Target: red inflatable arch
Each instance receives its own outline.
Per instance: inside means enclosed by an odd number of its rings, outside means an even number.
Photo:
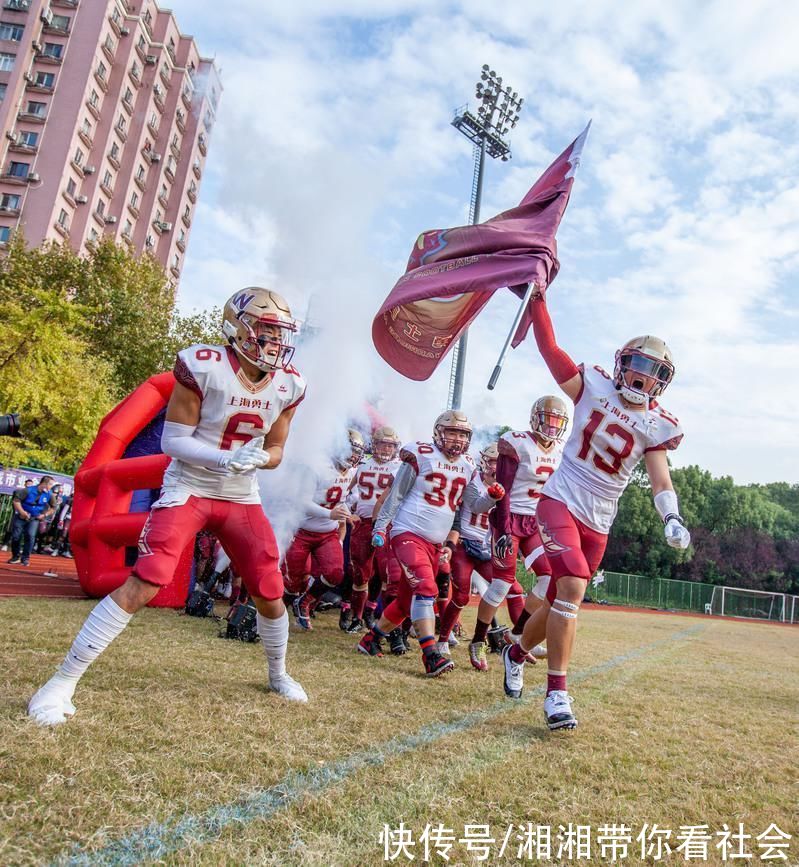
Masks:
[[[170,372],[151,377],[114,408],[102,421],[95,441],[76,475],[70,538],[81,586],[88,595],[96,597],[105,596],[124,583],[132,568],[125,564],[126,548],[135,547],[147,516],[147,511],[130,512],[132,492],[160,488],[169,459],[161,453],[124,458],[127,448],[166,406],[174,386],[174,375]],[[193,543],[183,552],[173,582],[160,590],[150,604],[163,607],[180,607],[184,604],[189,586],[193,549]]]

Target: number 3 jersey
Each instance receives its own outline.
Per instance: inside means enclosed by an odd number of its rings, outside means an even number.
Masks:
[[[395,537],[401,533],[410,532],[434,544],[442,544],[452,528],[455,513],[462,500],[465,488],[477,472],[473,459],[466,453],[451,461],[432,444],[415,442],[404,445],[400,454],[401,461],[410,464],[417,476],[413,487],[402,501],[392,522],[391,536]]]
[[[516,473],[511,487],[507,494],[511,514],[534,515],[545,483],[561,461],[564,445],[556,441],[548,451],[543,449],[530,431],[508,431],[500,437],[498,445],[500,454],[506,454],[518,462]]]
[[[595,366],[585,370],[581,367],[584,385],[576,401],[572,432],[565,446],[561,463],[545,484],[543,494],[564,503],[575,517],[596,531],[607,534],[617,513],[618,501],[630,480],[633,471],[644,454],[650,451],[676,449],[684,435],[680,423],[653,401],[638,410],[626,406],[608,374],[601,367]]]
[[[201,400],[200,419],[193,436],[208,446],[229,451],[235,450],[257,436],[266,435],[282,412],[298,405],[304,397],[305,381],[295,369],[278,370],[255,383],[247,378],[232,348],[225,346],[196,345],[180,351],[177,356],[174,371],[177,382],[194,392]],[[210,469],[187,464],[174,458],[166,469],[159,506],[177,505],[194,496],[248,503],[261,503],[255,471],[236,475],[225,469]]]
[[[316,484],[312,500],[313,504],[327,510],[331,510],[345,498],[356,468],[348,467],[343,471],[331,466],[326,470],[316,475]],[[317,533],[327,533],[339,529],[339,522],[327,517],[306,513],[299,525],[300,529]]]
[[[402,463],[399,459],[380,463],[372,457],[357,466],[353,486],[349,499],[356,514],[362,519],[371,519],[377,502],[381,495],[391,486],[394,476]]]

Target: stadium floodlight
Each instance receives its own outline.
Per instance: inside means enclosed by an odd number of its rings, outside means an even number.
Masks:
[[[503,79],[485,63],[481,69],[480,79],[475,88],[475,96],[479,103],[476,112],[472,113],[467,106],[456,111],[452,124],[473,143],[475,161],[470,208],[470,222],[475,225],[479,220],[485,160],[486,155],[506,163],[511,157],[510,143],[504,138],[517,124],[523,101],[509,84],[503,87]],[[461,409],[468,332],[464,332],[453,351],[448,401],[448,408]]]

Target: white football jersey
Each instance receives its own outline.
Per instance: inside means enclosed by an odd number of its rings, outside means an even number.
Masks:
[[[510,452],[519,462],[511,489],[508,494],[511,514],[534,515],[545,483],[561,461],[565,443],[556,442],[547,450],[543,449],[530,431],[508,431],[500,437],[499,449],[501,454],[505,451]]]
[[[219,449],[233,451],[257,436],[267,434],[282,412],[299,404],[305,393],[305,381],[296,369],[278,370],[255,384],[246,377],[232,348],[225,346],[194,345],[178,352],[174,370],[176,381],[195,392],[201,400],[200,419],[193,436],[206,445]],[[255,472],[234,474],[226,469],[211,469],[195,466],[173,458],[165,472],[159,505],[176,505],[193,496],[261,504]]]
[[[380,496],[390,487],[394,477],[401,463],[399,459],[387,462],[379,462],[372,456],[356,467],[353,487],[350,501],[355,512],[361,519],[371,519],[376,504]]]
[[[404,532],[411,532],[434,544],[442,544],[451,530],[455,513],[461,502],[465,488],[477,472],[473,459],[466,453],[451,461],[433,444],[414,442],[403,446],[400,456],[401,460],[410,464],[418,475],[413,487],[402,501],[392,523],[392,538]]]
[[[331,510],[345,498],[356,468],[349,467],[342,471],[330,465],[328,470],[317,476],[316,485],[313,497],[313,503],[326,509]],[[301,529],[319,533],[326,533],[339,529],[339,522],[333,519],[310,515],[305,515],[299,525]]]
[[[625,406],[609,375],[599,366],[583,370],[583,388],[576,402],[572,432],[565,446],[562,462],[545,484],[543,493],[566,504],[573,515],[598,532],[608,533],[617,513],[618,501],[629,482],[633,470],[646,452],[661,449],[675,449],[684,435],[679,421],[664,410],[654,401],[637,411]]]
[[[489,513],[492,509],[482,512],[475,512],[469,507],[476,504],[477,499],[487,498],[487,488],[478,472],[472,480],[461,505],[460,530],[460,536],[476,542],[483,543],[487,538],[490,531],[489,522]]]

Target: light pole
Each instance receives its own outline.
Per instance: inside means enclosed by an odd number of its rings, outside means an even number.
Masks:
[[[506,161],[511,157],[510,145],[504,137],[516,126],[524,100],[509,86],[503,87],[503,79],[485,63],[481,71],[481,79],[476,85],[475,95],[479,104],[475,115],[465,106],[458,109],[451,124],[473,143],[474,153],[474,168],[470,207],[470,224],[479,223],[485,160],[486,155]],[[468,330],[461,337],[453,352],[448,399],[448,408],[457,409],[461,408],[468,336]]]

